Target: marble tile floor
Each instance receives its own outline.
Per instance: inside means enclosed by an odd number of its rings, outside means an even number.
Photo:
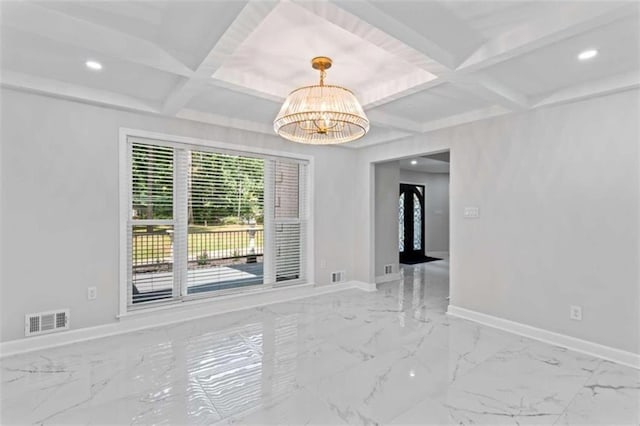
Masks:
[[[445,260],[404,268],[404,280],[381,285],[378,292],[368,293],[354,289],[232,313],[3,359],[1,363],[1,425],[24,424],[331,424],[528,424],[567,425],[571,424],[636,425],[640,422],[640,371],[447,316],[448,264]]]

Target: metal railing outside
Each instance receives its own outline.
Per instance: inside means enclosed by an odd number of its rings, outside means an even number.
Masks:
[[[264,230],[260,228],[250,228],[248,229],[212,231],[200,232],[192,232],[188,234],[188,262],[201,265],[212,264],[227,260],[246,258],[248,263],[255,262],[263,253]],[[173,261],[173,236],[171,231],[163,230],[162,231],[140,232],[134,232],[132,239],[132,264],[134,272],[159,272],[170,269],[170,265]]]

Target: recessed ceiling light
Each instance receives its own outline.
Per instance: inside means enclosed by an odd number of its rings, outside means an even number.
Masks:
[[[411,165],[416,165],[417,164],[417,160],[411,160]]]
[[[102,68],[102,64],[96,61],[92,60],[87,60],[85,63],[85,64],[89,69],[96,70],[101,70]]]
[[[582,61],[590,59],[595,57],[598,53],[598,51],[594,49],[590,49],[582,52],[578,55],[578,59]]]

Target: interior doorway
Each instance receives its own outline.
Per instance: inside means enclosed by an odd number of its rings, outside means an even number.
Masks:
[[[418,185],[401,183],[399,187],[398,210],[398,221],[399,259],[400,263],[416,263],[425,261],[425,235],[424,231],[425,217],[425,185]]]
[[[450,159],[448,151],[434,152],[375,163],[373,168],[374,230],[373,258],[374,262],[373,274],[377,283],[400,279],[404,270],[413,270],[402,266],[434,262],[429,269],[448,270],[449,248],[449,163]]]

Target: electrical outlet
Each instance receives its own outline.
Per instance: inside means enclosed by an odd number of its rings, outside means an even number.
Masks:
[[[87,299],[90,300],[95,300],[97,297],[97,287],[88,287],[87,290]]]
[[[479,208],[477,207],[465,207],[464,210],[464,218],[478,218],[479,216]]]
[[[326,267],[326,261],[325,259],[321,259],[320,262],[320,267],[321,269],[325,269]]]
[[[582,308],[581,306],[571,305],[570,308],[570,319],[578,321],[582,321]]]

